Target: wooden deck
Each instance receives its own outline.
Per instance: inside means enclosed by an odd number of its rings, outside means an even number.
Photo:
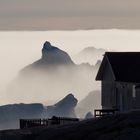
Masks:
[[[29,128],[41,126],[50,126],[54,125],[52,126],[57,125],[69,124],[72,123],[77,122],[80,120],[77,118],[72,118],[58,117],[53,116],[51,119],[20,119],[19,124],[20,122],[20,129]]]
[[[94,114],[95,118],[98,117],[108,116],[107,115],[109,116],[110,115],[117,114],[115,113],[119,110],[115,109],[96,109],[95,111],[94,109]]]

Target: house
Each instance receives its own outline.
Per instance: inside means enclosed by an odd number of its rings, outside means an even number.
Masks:
[[[102,109],[118,109],[118,111],[123,112],[140,109],[140,52],[106,52],[98,72],[96,78],[97,81],[101,81],[101,87],[102,85],[101,92],[101,97]]]

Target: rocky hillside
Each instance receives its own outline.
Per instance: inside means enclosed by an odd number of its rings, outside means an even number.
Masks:
[[[77,140],[139,140],[140,138],[140,114],[139,110],[134,112],[123,114],[119,114],[114,116],[106,117],[95,119],[90,119],[83,121],[74,124],[61,126],[48,128],[39,128],[20,130],[13,130],[1,131],[0,134],[0,139],[9,140],[31,140],[29,139],[36,140],[72,140],[70,139]]]

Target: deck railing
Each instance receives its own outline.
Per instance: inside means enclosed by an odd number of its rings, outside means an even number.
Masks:
[[[96,109],[95,111],[94,109],[94,113],[95,119],[97,117],[101,117],[110,115],[117,114],[115,113],[119,110],[117,109]]]
[[[50,119],[20,119],[20,129],[29,128],[41,126],[46,126],[59,125],[68,124],[76,122],[80,121],[79,120],[78,118],[72,118],[58,117],[53,117]]]

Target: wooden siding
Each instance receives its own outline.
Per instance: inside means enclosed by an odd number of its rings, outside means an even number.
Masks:
[[[140,109],[140,89],[136,89],[136,95],[134,98],[133,93],[133,84],[129,83],[124,83],[114,82],[102,81],[102,108],[105,109],[118,109],[122,112],[138,109]]]
[[[131,74],[126,76],[125,73],[126,72],[128,72],[127,69],[124,71],[125,65],[120,65],[123,64],[116,59],[116,58],[120,58],[118,57],[114,56],[116,57],[114,58],[112,54],[112,57],[109,57],[108,55],[106,55],[110,53],[106,53],[104,57],[98,72],[96,78],[96,80],[101,80],[102,82],[102,89],[101,98],[102,108],[105,109],[117,109],[121,111],[122,112],[138,109],[140,109],[140,85],[138,84],[139,82],[138,74],[134,71],[131,73],[134,74],[135,78],[131,75]],[[117,70],[122,70],[123,74],[122,74]],[[134,89],[134,85],[135,86],[139,87],[139,88]],[[112,53],[116,55],[117,54],[118,56],[118,53]],[[131,55],[135,58],[136,53],[135,55]],[[117,66],[118,69],[116,69],[116,64]],[[111,62],[110,59],[113,59]],[[123,58],[127,59],[125,57]],[[127,62],[123,63],[125,64]],[[133,63],[134,62],[130,63],[133,64]],[[126,56],[128,55],[124,55]],[[118,59],[120,60],[122,59]],[[130,64],[129,66],[131,66]],[[113,70],[112,68],[113,66]],[[114,69],[115,67],[115,71]],[[123,76],[123,80],[122,78]],[[137,79],[138,81],[136,81]]]
[[[136,97],[134,98],[133,96],[132,100],[132,103],[133,109],[140,109],[140,88],[136,89]]]
[[[103,109],[117,108],[116,107],[116,102],[115,91],[113,90],[115,90],[114,86],[115,88],[115,83],[113,82],[107,82],[103,81],[102,84],[102,98],[101,96],[102,100],[101,103],[102,101],[102,105]]]

